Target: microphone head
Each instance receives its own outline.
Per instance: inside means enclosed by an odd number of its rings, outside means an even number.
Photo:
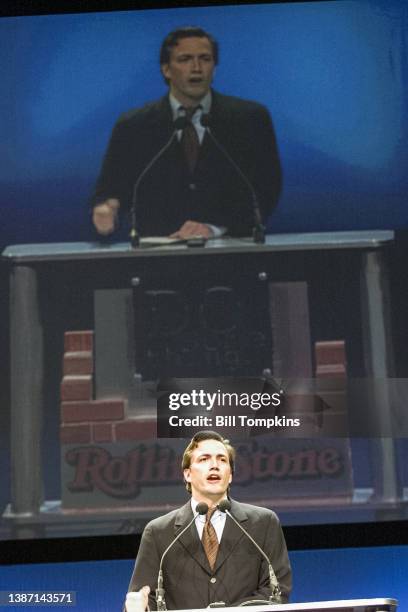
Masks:
[[[203,502],[201,502],[197,504],[196,509],[196,513],[197,511],[200,515],[204,515],[207,514],[208,510],[209,509],[207,504]]]
[[[211,125],[211,117],[210,113],[205,113],[207,114],[202,114],[200,120],[201,125],[205,128],[209,128]]]
[[[231,503],[228,499],[224,499],[217,505],[218,509],[222,512],[230,511],[231,507]]]
[[[174,121],[173,126],[174,130],[183,130],[186,126],[188,122],[187,118],[184,116],[180,116]]]

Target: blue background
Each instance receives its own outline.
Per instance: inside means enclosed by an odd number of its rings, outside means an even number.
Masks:
[[[275,232],[408,227],[408,214],[405,197],[408,182],[408,3],[394,0],[339,0],[332,2],[246,6],[222,6],[63,15],[1,18],[0,23],[0,72],[3,94],[0,98],[0,203],[2,215],[0,245],[25,242],[79,240],[92,236],[86,208],[114,122],[120,113],[163,95],[167,91],[159,70],[158,53],[162,38],[174,27],[194,23],[206,28],[220,41],[221,55],[213,86],[222,92],[263,102],[270,110],[276,129],[284,173],[284,191],[269,226]]]
[[[408,583],[406,579],[408,563],[408,546],[396,546],[359,549],[352,548],[336,550],[292,551],[290,555],[294,577],[294,588],[292,593],[291,602],[316,601],[339,599],[353,599],[383,597],[393,597],[399,600],[399,610],[404,611],[408,605]],[[119,612],[128,586],[134,562],[130,560],[30,565],[20,565],[0,568],[0,590],[32,590],[77,591],[77,607],[59,607],[60,610],[75,610],[75,612]],[[12,606],[6,610],[19,610],[24,608]],[[50,607],[36,607],[37,610],[50,610]]]

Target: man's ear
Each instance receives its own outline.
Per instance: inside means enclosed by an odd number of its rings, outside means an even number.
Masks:
[[[184,480],[187,482],[191,482],[191,477],[190,472],[191,472],[190,468],[185,468],[183,472]]]
[[[169,65],[168,63],[164,63],[160,66],[162,74],[167,80],[169,77]]]

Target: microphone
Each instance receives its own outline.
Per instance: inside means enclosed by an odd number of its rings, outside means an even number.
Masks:
[[[241,530],[250,540],[261,554],[268,564],[269,576],[269,581],[271,592],[269,599],[270,604],[281,604],[281,592],[277,578],[269,558],[252,537],[233,516],[230,511],[231,507],[231,503],[228,499],[224,499],[217,506],[220,511],[226,513]],[[247,603],[247,605],[251,605],[253,601]]]
[[[189,528],[199,515],[203,515],[207,514],[208,510],[208,505],[203,502],[196,505],[196,513],[191,520],[187,525],[176,537],[169,545],[165,550],[162,555],[160,562],[158,577],[157,582],[156,597],[157,611],[166,611],[167,609],[165,599],[165,592],[163,584],[163,573],[162,569],[163,561],[168,552],[178,540],[187,530]]]
[[[210,129],[212,121],[211,115],[207,113],[201,116],[200,121],[202,126],[204,127],[214,143],[231,164],[244,182],[251,194],[253,211],[254,215],[253,239],[255,243],[264,244],[265,242],[265,227],[262,222],[261,212],[256,192],[252,184],[245,174]]]
[[[184,115],[176,119],[173,123],[173,131],[169,140],[165,144],[144,168],[135,183],[133,189],[131,208],[130,217],[131,215],[131,229],[129,234],[131,246],[132,248],[136,248],[140,246],[140,237],[137,231],[136,216],[136,210],[138,191],[140,184],[145,176],[172,144],[175,136],[179,130],[183,130],[186,126],[188,121]]]

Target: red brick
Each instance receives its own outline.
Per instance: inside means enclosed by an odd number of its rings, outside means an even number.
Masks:
[[[89,424],[83,424],[79,425],[62,425],[60,428],[60,438],[61,444],[79,444],[90,443],[91,439],[91,430]]]
[[[152,419],[148,420],[128,419],[129,420],[114,424],[115,438],[117,441],[122,440],[138,440],[156,438],[157,434],[156,421]]]
[[[338,363],[340,364],[333,364],[321,365],[317,366],[316,371],[316,377],[337,378],[346,378],[346,371],[345,364]]]
[[[93,357],[92,352],[88,351],[78,351],[76,352],[65,352],[63,359],[63,375],[85,375],[93,373]]]
[[[61,401],[91,400],[93,391],[92,379],[91,375],[64,376],[61,385]]]
[[[315,343],[315,350],[316,364],[317,366],[337,364],[342,364],[345,368],[346,361],[345,348],[345,344],[344,340],[337,340],[335,341],[323,341]]]
[[[113,442],[113,427],[112,423],[97,423],[92,425],[92,441],[95,443]]]
[[[83,331],[69,331],[65,332],[64,337],[64,352],[89,351],[93,351],[93,338],[94,332],[91,330],[87,330]]]
[[[62,422],[66,423],[79,422],[112,421],[124,419],[125,407],[125,400],[96,400],[94,401],[74,401],[62,402],[61,406]]]

